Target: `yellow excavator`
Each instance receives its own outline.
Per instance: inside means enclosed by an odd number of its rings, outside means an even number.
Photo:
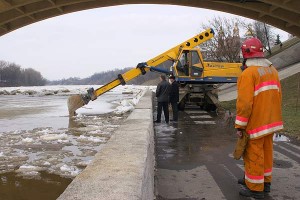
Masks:
[[[120,85],[124,85],[129,81],[149,71],[159,72],[167,74],[173,74],[180,85],[180,100],[179,107],[182,111],[187,103],[195,103],[201,107],[210,110],[214,110],[218,102],[215,84],[226,83],[236,83],[242,71],[242,63],[210,62],[205,62],[199,48],[194,48],[213,37],[214,33],[213,29],[207,29],[199,34],[157,56],[151,59],[146,62],[140,63],[134,68],[128,71],[123,74],[119,74],[116,79],[95,90],[91,87],[86,94],[81,94],[70,96],[68,100],[68,105],[69,115],[72,117],[77,109],[89,103],[90,100],[96,100],[99,96],[112,89]],[[173,64],[168,71],[157,67],[157,66],[169,60],[173,62]]]

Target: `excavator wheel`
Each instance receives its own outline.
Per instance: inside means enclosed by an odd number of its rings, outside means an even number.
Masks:
[[[216,107],[217,109],[216,105],[207,103],[204,105],[204,110],[209,111],[209,112],[212,111],[216,111]]]
[[[181,101],[178,105],[178,109],[181,111],[184,111],[185,107],[185,101]]]
[[[210,111],[216,111],[217,108],[216,105],[212,104],[210,104]]]

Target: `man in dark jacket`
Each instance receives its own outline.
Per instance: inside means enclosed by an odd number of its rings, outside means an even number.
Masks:
[[[166,81],[166,77],[165,75],[161,75],[160,78],[161,82],[157,85],[156,94],[158,104],[157,109],[157,118],[155,122],[158,123],[162,122],[161,121],[161,116],[162,110],[163,108],[166,123],[169,123],[169,114],[168,105],[170,88],[170,84]]]
[[[179,86],[173,75],[172,74],[169,78],[170,84],[171,84],[171,88],[169,97],[169,101],[172,107],[173,115],[173,120],[170,121],[178,121],[178,110],[179,94]]]

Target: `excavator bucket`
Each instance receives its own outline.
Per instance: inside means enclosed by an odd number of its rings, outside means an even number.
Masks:
[[[81,94],[70,96],[68,99],[68,106],[69,116],[71,117],[75,115],[76,115],[76,110],[89,103],[90,100],[94,100],[97,99],[97,96],[96,96],[93,88],[89,88],[86,94]]]
[[[82,97],[82,95],[73,95],[68,98],[68,106],[69,116],[71,117],[75,115],[76,115],[76,112],[75,111],[79,108],[80,108],[85,105],[84,101]]]

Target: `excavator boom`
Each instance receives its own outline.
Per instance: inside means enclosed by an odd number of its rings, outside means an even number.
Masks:
[[[137,77],[142,74],[144,75],[146,72],[150,70],[150,66],[155,67],[164,62],[168,60],[176,60],[181,49],[184,48],[192,48],[199,45],[204,42],[210,39],[215,35],[213,29],[207,29],[199,34],[174,47],[163,53],[151,59],[144,63],[139,63],[137,67],[132,69],[128,71],[123,74],[119,74],[117,78],[110,82],[95,90],[92,88],[88,90],[87,94],[74,95],[69,97],[68,101],[68,105],[69,115],[72,116],[74,115],[76,110],[81,107],[87,104],[91,100],[95,100],[99,96],[121,84],[124,85],[129,81]]]

